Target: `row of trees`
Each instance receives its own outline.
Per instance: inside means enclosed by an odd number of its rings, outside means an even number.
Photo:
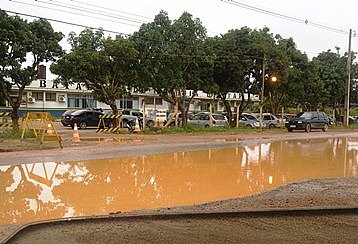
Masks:
[[[29,39],[30,47],[38,46],[44,49],[36,50],[36,54],[49,54],[36,57],[31,70],[32,75],[20,80],[16,75],[21,74],[22,66],[26,58],[18,59],[12,57],[12,49],[20,43],[21,31],[13,31],[6,41],[0,40],[4,51],[1,55],[0,83],[6,95],[9,91],[11,83],[28,85],[34,77],[36,67],[39,62],[53,60],[61,55],[60,59],[51,65],[51,71],[59,77],[58,81],[64,83],[83,82],[93,92],[96,99],[109,105],[115,115],[117,111],[115,100],[129,94],[133,87],[143,92],[151,88],[166,101],[175,106],[183,113],[184,126],[189,105],[198,90],[213,94],[222,100],[231,118],[231,105],[227,99],[228,92],[236,92],[241,94],[241,110],[246,109],[250,102],[250,94],[260,94],[262,75],[266,73],[265,96],[267,100],[266,108],[275,113],[282,107],[296,106],[300,104],[307,109],[315,109],[319,106],[323,107],[338,108],[343,101],[346,72],[347,54],[340,54],[338,47],[334,52],[330,50],[321,53],[311,60],[297,48],[292,38],[285,39],[279,35],[273,35],[267,27],[257,30],[246,27],[229,31],[221,36],[208,37],[205,29],[200,20],[185,12],[177,19],[172,21],[165,12],[161,11],[152,22],[143,25],[128,38],[118,36],[114,38],[105,36],[102,30],[94,31],[86,28],[80,34],[70,33],[68,41],[71,45],[71,51],[62,55],[58,42],[62,37],[61,33],[54,32],[47,21],[41,20],[28,23],[16,17],[10,17],[1,11],[1,18],[9,21],[1,24],[0,28],[8,30],[12,23],[18,21],[35,34],[40,32],[29,28],[36,23],[44,25],[49,32],[42,35],[40,41]],[[357,84],[353,82],[351,101],[357,101]],[[9,59],[19,67],[13,72],[8,72],[10,65]],[[354,62],[352,76],[356,77],[357,66]],[[188,98],[185,93],[188,89],[193,90],[192,96]],[[276,82],[270,82],[270,75],[278,78]],[[261,69],[265,61],[266,72]],[[21,100],[23,87],[18,94]],[[12,40],[10,36],[15,36],[17,40]],[[11,100],[9,96],[5,95],[6,100]]]

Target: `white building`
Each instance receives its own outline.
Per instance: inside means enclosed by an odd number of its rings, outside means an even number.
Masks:
[[[93,98],[92,91],[87,89],[84,84],[79,83],[66,87],[60,84],[57,84],[52,80],[39,79],[32,82],[32,85],[26,87],[23,95],[23,101],[20,108],[20,115],[29,111],[38,112],[46,111],[51,113],[54,116],[59,116],[65,111],[69,109],[96,108],[101,108],[104,110],[110,110],[109,106],[103,103],[97,101]],[[145,93],[134,92],[130,95],[116,101],[118,109],[124,109],[143,110],[142,107],[145,101],[146,114],[151,111],[159,110],[168,112],[173,110],[172,106],[161,98],[161,97],[152,90]],[[224,109],[222,102],[210,95],[203,92],[199,91],[191,102],[189,110],[192,111],[208,111],[210,102],[214,103],[215,110],[219,111],[223,111]],[[232,102],[232,107],[237,106],[241,99],[240,93],[228,93],[228,100]],[[11,110],[11,108],[4,98],[0,98],[0,110]],[[17,97],[17,87],[13,85],[13,96]],[[192,95],[193,91],[188,89],[186,93],[189,99]],[[259,101],[258,96],[251,96],[251,100],[255,102]],[[248,100],[246,96],[244,100]]]

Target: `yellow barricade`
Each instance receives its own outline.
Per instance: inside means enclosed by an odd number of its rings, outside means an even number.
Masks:
[[[26,131],[29,130],[33,131],[35,135],[37,140],[40,141],[40,148],[44,141],[58,141],[62,149],[63,147],[61,142],[62,140],[60,136],[57,132],[54,125],[53,120],[49,112],[28,112],[23,118],[22,124],[21,126],[22,130],[22,134],[21,138],[22,140],[24,136]]]
[[[111,132],[115,133],[119,131],[120,131],[122,122],[122,115],[102,115],[101,114],[100,119],[96,132],[96,133],[101,132]]]

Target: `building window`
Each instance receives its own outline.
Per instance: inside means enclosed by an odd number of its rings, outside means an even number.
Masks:
[[[126,100],[124,101],[120,100],[120,108],[127,109],[133,109],[133,101],[131,100]]]
[[[73,108],[96,108],[97,104],[96,102],[91,95],[68,94],[68,107]]]
[[[46,101],[56,101],[56,93],[52,93],[46,92]]]
[[[146,97],[145,98],[145,103],[149,105],[154,105],[154,98],[155,100],[155,104],[158,105],[162,105],[163,103],[162,98]]]
[[[209,111],[210,109],[210,103],[208,102],[202,102],[201,105],[201,110],[205,111]]]
[[[68,98],[68,107],[77,108],[81,107],[80,106],[80,102],[79,104],[80,99],[72,98]]]
[[[35,100],[39,101],[43,101],[43,92],[32,92],[32,97],[36,99]]]
[[[155,99],[156,105],[162,105],[163,103],[162,98],[157,98]]]

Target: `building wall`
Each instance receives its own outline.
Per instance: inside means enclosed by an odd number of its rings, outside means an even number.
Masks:
[[[53,80],[34,80],[31,85],[26,87],[22,100],[23,100],[20,109],[20,116],[28,111],[39,112],[49,111],[53,116],[60,116],[65,111],[69,109],[100,108],[106,111],[112,110],[107,104],[94,100],[91,90],[87,90],[83,83],[77,83],[66,87],[60,84],[56,84]],[[138,110],[143,112],[145,105],[145,115],[151,115],[154,111],[167,112],[174,110],[172,106],[157,95],[152,89],[144,93],[133,91],[131,96],[127,96],[116,101],[118,109],[129,109]],[[190,103],[189,110],[194,112],[203,110],[208,111],[210,103],[214,104],[215,111],[223,111],[224,107],[221,101],[206,93],[199,90]],[[233,107],[237,105],[241,99],[240,93],[229,93],[227,99],[232,102]],[[0,110],[4,110],[11,111],[11,107],[6,103],[4,108],[4,100],[0,96],[0,101],[3,101],[2,106],[0,103]],[[193,94],[193,90],[187,90],[186,95],[189,99]],[[251,101],[259,101],[258,96],[251,96]],[[17,87],[13,86],[14,96],[16,96]]]

